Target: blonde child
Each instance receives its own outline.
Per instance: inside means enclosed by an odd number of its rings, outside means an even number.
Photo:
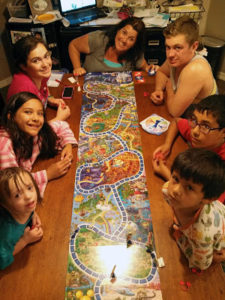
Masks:
[[[171,168],[171,175],[169,181],[163,185],[163,193],[166,200],[172,208],[175,216],[173,227],[173,235],[178,245],[188,260],[190,268],[197,268],[203,270],[207,269],[211,265],[212,261],[219,262],[224,261],[225,235],[225,206],[220,202],[216,200],[225,189],[225,165],[221,158],[214,152],[202,149],[192,148],[180,153],[175,159]]]
[[[19,252],[27,245],[40,240],[43,235],[43,231],[41,227],[41,223],[39,218],[35,211],[37,202],[41,201],[40,193],[36,183],[31,174],[27,171],[18,167],[14,167],[12,168],[8,168],[0,171],[0,269],[4,269],[13,262],[15,255]]]
[[[71,165],[73,157],[72,152],[72,146],[76,145],[77,143],[73,133],[69,127],[68,123],[64,121],[53,121],[49,123],[45,120],[45,114],[43,105],[41,101],[36,95],[26,92],[21,92],[11,97],[9,102],[5,106],[2,117],[0,131],[0,169],[4,169],[9,167],[20,166],[29,171],[31,171],[34,163],[38,157],[45,158],[50,158],[55,156],[61,149],[61,160],[50,165],[46,170],[42,170],[33,174],[40,190],[42,196],[48,181],[59,177],[67,173]]]

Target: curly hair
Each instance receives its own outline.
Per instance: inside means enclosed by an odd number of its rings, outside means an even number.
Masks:
[[[27,92],[21,92],[12,96],[9,101],[5,106],[3,112],[1,120],[1,125],[7,132],[12,140],[13,148],[18,160],[24,159],[28,159],[32,156],[33,148],[33,137],[29,136],[19,128],[17,124],[14,119],[16,113],[21,106],[28,101],[32,99],[36,99],[41,102],[39,98],[35,95],[31,93]],[[38,143],[40,146],[40,153],[39,157],[46,158],[54,157],[58,152],[56,147],[58,139],[56,134],[51,127],[47,122],[44,114],[44,123],[41,129],[38,134]]]
[[[105,49],[105,53],[107,51],[109,47],[115,47],[115,39],[117,32],[127,25],[131,25],[134,30],[137,31],[137,38],[135,43],[133,47],[132,47],[125,53],[119,56],[118,61],[120,62],[124,59],[131,64],[132,68],[135,68],[138,60],[141,56],[144,51],[145,30],[145,26],[143,22],[140,18],[135,17],[131,17],[126,19],[125,19],[120,22],[111,29],[107,30],[105,34],[108,38],[109,39]]]

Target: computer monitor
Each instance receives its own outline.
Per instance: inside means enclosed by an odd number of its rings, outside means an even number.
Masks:
[[[71,12],[75,12],[81,10],[81,11],[87,8],[97,7],[97,1],[95,0],[58,0],[60,5],[60,9],[63,14],[66,14]]]

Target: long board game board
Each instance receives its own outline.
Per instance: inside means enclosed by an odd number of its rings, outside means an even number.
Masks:
[[[120,73],[86,73],[83,89],[83,99],[81,115],[77,168],[75,178],[75,185],[71,226],[71,236],[70,240],[66,284],[65,299],[98,300],[135,300],[162,299],[153,238],[151,214],[146,182],[144,163],[142,152],[133,81],[130,71]]]

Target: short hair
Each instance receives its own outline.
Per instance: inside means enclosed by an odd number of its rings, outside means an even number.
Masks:
[[[126,59],[126,61],[130,62],[132,66],[132,67],[136,67],[136,63],[137,61],[141,56],[144,51],[145,37],[145,25],[141,18],[135,17],[130,17],[121,21],[106,32],[106,35],[109,39],[108,43],[107,43],[105,51],[110,47],[116,46],[115,45],[115,39],[117,32],[127,25],[131,25],[134,30],[137,31],[137,38],[135,43],[133,47],[130,49],[124,54],[119,57],[119,61],[122,61],[122,59]]]
[[[30,35],[31,36],[27,36],[20,39],[16,42],[13,48],[13,50],[15,62],[16,67],[21,71],[21,69],[20,65],[22,65],[26,66],[27,64],[27,60],[30,53],[30,52],[36,48],[38,44],[41,44],[45,46],[46,50],[48,50],[48,47],[44,41],[40,38],[35,37]]]
[[[11,192],[9,186],[9,181],[12,179],[14,182],[17,188],[18,188],[18,185],[19,179],[23,182],[21,175],[22,174],[28,174],[31,180],[34,185],[37,195],[37,201],[40,203],[42,199],[41,198],[39,189],[35,180],[31,174],[31,173],[24,169],[20,167],[10,167],[12,168],[8,168],[1,170],[0,171],[0,204],[3,203],[7,203],[7,199],[11,196]]]
[[[191,18],[190,17],[185,15],[177,19],[173,22],[167,25],[163,32],[165,38],[173,37],[178,35],[179,34],[184,34],[186,38],[186,40],[191,46],[195,41],[199,41],[199,27],[197,23]]]
[[[180,153],[175,159],[172,165],[171,169],[171,173],[174,171],[178,172],[180,177],[186,180],[190,180],[194,183],[204,185],[202,190],[205,199],[209,199],[218,198],[225,190],[225,164],[219,155],[212,151],[196,148],[190,148],[185,151]]]
[[[205,110],[207,114],[212,114],[212,115],[216,120],[219,125],[220,128],[225,128],[225,95],[212,95],[203,99],[198,103],[194,105],[194,110],[196,110],[201,113],[204,113]]]

